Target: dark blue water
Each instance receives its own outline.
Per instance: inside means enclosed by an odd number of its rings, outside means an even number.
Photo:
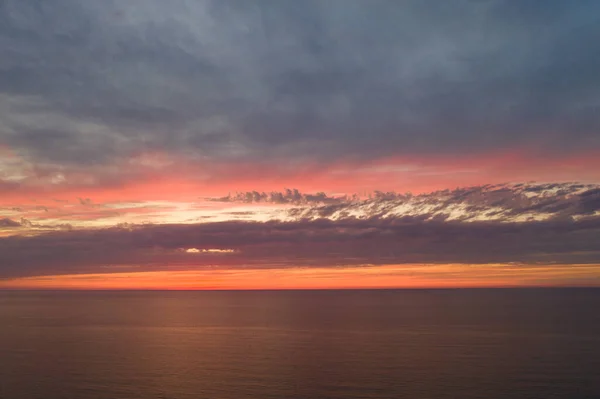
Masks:
[[[104,398],[211,398],[220,399],[261,398],[544,398],[600,398],[600,289],[518,289],[512,290],[352,291],[203,292],[0,292],[0,397],[5,399]]]

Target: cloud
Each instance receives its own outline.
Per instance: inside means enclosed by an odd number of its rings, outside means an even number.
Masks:
[[[0,228],[14,228],[23,226],[18,222],[8,218],[3,218],[1,219],[0,220]]]
[[[310,219],[327,218],[335,220],[351,217],[362,218],[393,218],[403,216],[419,217],[425,220],[454,221],[472,222],[488,220],[503,222],[513,222],[539,220],[577,219],[600,214],[600,190],[597,185],[574,183],[551,183],[547,184],[529,183],[475,186],[415,195],[408,193],[385,192],[376,191],[365,200],[358,200],[356,196],[352,198],[345,198],[335,203],[292,208],[288,213],[292,219]]]
[[[341,196],[337,197],[329,196],[324,192],[320,192],[313,194],[302,193],[297,189],[287,189],[282,192],[277,191],[267,192],[250,191],[244,192],[237,192],[232,195],[231,193],[224,197],[210,198],[206,199],[214,202],[229,202],[252,203],[289,204],[301,205],[306,204],[328,204],[343,203],[349,200],[349,196]]]
[[[231,203],[259,203],[295,205],[287,213],[292,220],[327,218],[335,220],[351,217],[362,218],[379,217],[418,216],[427,219],[471,221],[481,220],[514,221],[537,220],[583,217],[593,215],[600,211],[600,188],[594,184],[570,183],[531,183],[484,185],[442,190],[419,194],[377,191],[361,196],[357,194],[340,196],[328,196],[324,191],[313,194],[303,193],[296,189],[287,189],[283,192],[267,192],[252,191],[231,193],[225,197],[207,198],[208,201]]]
[[[392,218],[348,218],[335,221],[324,219],[289,222],[245,222],[237,221],[188,225],[142,225],[90,230],[78,230],[48,233],[32,237],[16,236],[0,238],[0,276],[4,278],[26,276],[78,273],[97,273],[110,272],[115,266],[125,271],[238,269],[242,268],[323,267],[374,264],[456,263],[478,264],[512,262],[554,264],[600,263],[600,216],[577,220],[558,220],[512,223],[495,221],[471,222],[428,220],[424,217],[405,216]],[[181,250],[183,248],[194,248],[203,253],[202,258]],[[210,250],[216,248],[232,251],[225,256]]]
[[[597,185],[575,183],[549,184],[521,183],[512,185],[487,185],[415,195],[390,192],[376,192],[366,199],[354,197],[337,198],[333,203],[322,203],[325,197],[289,190],[286,195],[276,193],[229,196],[228,200],[274,201],[290,204],[268,222],[234,220],[193,224],[122,224],[109,228],[74,228],[69,225],[50,225],[6,218],[0,220],[2,229],[36,232],[35,236],[0,236],[0,277],[47,275],[63,273],[107,273],[115,268],[138,271],[233,269],[246,268],[327,267],[375,264],[457,263],[468,264],[504,263],[508,262],[553,264],[600,263],[600,192]],[[306,199],[319,198],[316,202]]]
[[[598,115],[600,54],[600,26],[596,20],[600,5],[592,1],[571,2],[555,1],[526,4],[495,0],[474,2],[465,0],[434,6],[422,1],[373,1],[334,0],[329,2],[284,0],[275,2],[148,0],[86,2],[59,0],[50,5],[32,0],[5,0],[0,5],[0,131],[0,141],[35,163],[85,168],[110,165],[135,153],[159,149],[184,157],[207,159],[215,162],[266,161],[270,163],[315,161],[324,163],[341,158],[361,159],[406,154],[461,154],[498,148],[533,147],[546,154],[600,148]]]

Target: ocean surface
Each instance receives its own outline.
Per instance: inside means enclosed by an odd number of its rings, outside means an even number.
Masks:
[[[321,398],[488,398],[562,398],[569,399],[600,398],[600,289],[477,289],[455,290],[188,292],[0,292],[0,399],[160,398],[164,399]]]

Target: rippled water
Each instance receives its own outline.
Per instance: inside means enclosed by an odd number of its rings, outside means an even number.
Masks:
[[[507,290],[326,291],[240,292],[0,292],[0,398],[76,398],[211,398],[220,399],[264,398],[600,398],[600,290],[584,289]]]

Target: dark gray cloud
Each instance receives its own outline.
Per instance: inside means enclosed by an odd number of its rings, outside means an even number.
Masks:
[[[185,0],[77,1],[3,0],[0,7],[0,140],[33,160],[62,164],[97,165],[146,149],[159,149],[187,155],[226,160],[275,160],[281,158],[328,160],[344,157],[369,157],[393,154],[452,153],[530,145],[547,152],[600,148],[600,75],[600,3],[593,1],[416,1],[310,1],[189,1]]]

